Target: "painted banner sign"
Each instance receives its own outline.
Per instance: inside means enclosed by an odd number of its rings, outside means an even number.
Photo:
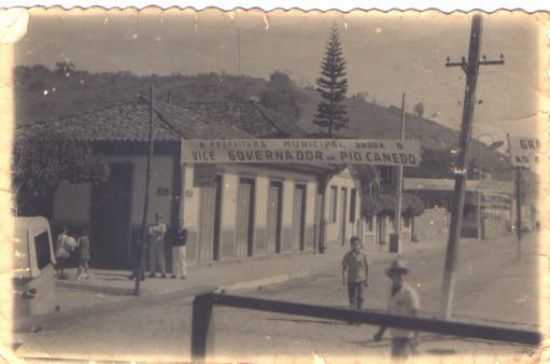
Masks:
[[[533,137],[514,137],[510,136],[509,139],[510,152],[511,162],[514,167],[525,167],[527,168],[535,166],[539,160],[541,150],[541,146],[540,142],[537,138]]]
[[[363,164],[397,166],[418,166],[421,160],[421,151],[420,142],[416,140],[404,140],[340,139],[249,139],[207,140],[191,139],[183,141],[182,156],[182,161],[186,163],[259,163],[265,164],[278,163],[324,163]]]

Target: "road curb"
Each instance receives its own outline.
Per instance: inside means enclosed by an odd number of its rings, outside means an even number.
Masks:
[[[133,295],[134,288],[118,287],[101,286],[86,284],[82,284],[82,282],[65,281],[61,280],[56,280],[56,286],[73,290],[84,291],[88,292],[99,293],[107,295],[120,296],[129,296]],[[142,292],[148,295],[150,294],[146,289],[142,289]]]
[[[302,272],[298,273],[277,275],[265,278],[247,281],[243,281],[219,287],[219,290],[226,292],[233,292],[237,291],[258,289],[262,287],[285,283],[289,281],[297,279],[306,278],[312,275],[312,272]]]

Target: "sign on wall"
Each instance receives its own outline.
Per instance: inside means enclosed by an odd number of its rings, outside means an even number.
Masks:
[[[538,163],[540,155],[541,147],[540,142],[538,138],[532,137],[516,137],[510,136],[509,138],[510,152],[511,162],[514,167],[524,167],[528,168],[533,167]]]
[[[397,166],[418,166],[421,160],[421,151],[420,142],[416,140],[404,140],[342,139],[256,139],[206,140],[192,139],[183,141],[182,160],[186,163],[279,163],[324,163],[363,164]]]

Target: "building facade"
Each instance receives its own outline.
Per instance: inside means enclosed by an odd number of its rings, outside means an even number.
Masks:
[[[169,228],[169,236],[181,225],[189,231],[187,254],[190,264],[208,264],[212,262],[282,254],[311,253],[345,244],[352,235],[360,234],[361,201],[359,180],[346,168],[323,165],[263,165],[255,164],[193,165],[181,163],[181,144],[185,138],[211,139],[222,138],[249,138],[254,137],[232,125],[210,124],[173,105],[158,103],[161,115],[153,117],[155,144],[151,167],[148,213],[144,220],[152,224],[155,214],[160,214]],[[66,225],[76,233],[83,227],[89,228],[91,240],[91,265],[98,267],[127,269],[132,267],[144,217],[145,183],[148,150],[147,131],[149,114],[147,105],[116,105],[93,113],[66,119],[63,123],[71,133],[69,137],[79,141],[92,143],[95,152],[102,155],[110,170],[108,181],[98,184],[62,182],[55,191],[52,222],[57,228]],[[170,263],[170,249],[165,250]]]
[[[319,251],[321,232],[321,199],[323,194],[319,190],[319,176],[303,166],[284,168],[273,166],[235,165],[216,165],[210,182],[203,186],[196,184],[198,166],[188,165],[183,168],[184,172],[184,196],[181,207],[183,224],[189,231],[188,256],[189,262],[200,263],[236,259],[247,257]],[[351,176],[348,170],[344,170],[330,179],[325,192],[326,247],[345,244],[351,236],[358,233],[358,228],[360,212],[359,181]]]

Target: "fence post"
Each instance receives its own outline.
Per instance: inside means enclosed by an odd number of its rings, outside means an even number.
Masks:
[[[206,293],[195,297],[192,306],[192,321],[191,344],[191,349],[192,363],[197,364],[204,363],[206,358],[208,349],[213,349],[214,333],[213,327],[211,330],[214,299],[214,295],[211,293]]]

